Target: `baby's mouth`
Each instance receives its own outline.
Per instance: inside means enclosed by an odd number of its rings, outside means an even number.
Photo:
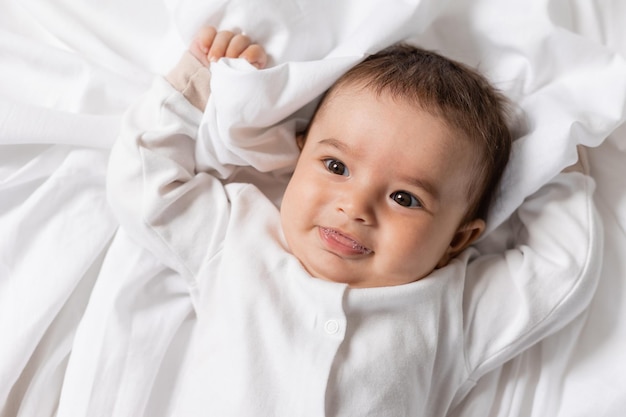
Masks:
[[[334,229],[322,227],[320,227],[320,231],[327,241],[333,242],[350,254],[359,255],[368,255],[372,253],[372,250],[362,245],[351,237],[344,234]]]

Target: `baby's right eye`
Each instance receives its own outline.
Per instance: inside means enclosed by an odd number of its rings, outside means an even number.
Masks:
[[[334,159],[326,159],[322,161],[326,167],[327,170],[332,173],[338,175],[344,176],[348,176],[349,172],[347,168],[341,161]]]

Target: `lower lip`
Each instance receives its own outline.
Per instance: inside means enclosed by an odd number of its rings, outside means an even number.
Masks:
[[[371,250],[360,245],[351,239],[335,231],[321,227],[319,227],[319,234],[322,241],[328,250],[331,252],[341,256],[354,257],[368,255],[373,252]]]

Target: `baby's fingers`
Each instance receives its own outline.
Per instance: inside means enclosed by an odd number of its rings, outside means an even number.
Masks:
[[[257,68],[262,69],[266,67],[267,61],[267,55],[264,49],[260,45],[256,44],[252,44],[245,49],[239,56],[247,60],[251,64]]]
[[[204,65],[207,66],[209,65],[208,54],[211,46],[217,34],[217,30],[214,27],[208,26],[204,27],[198,32],[189,49],[192,54]]]
[[[203,65],[207,66],[223,57],[234,58],[242,58],[246,60],[256,67],[260,69],[265,67],[268,59],[265,51],[259,44],[253,44],[250,38],[244,34],[235,34],[230,31],[217,31],[214,27],[208,26],[200,29],[190,47],[191,52]]]
[[[227,50],[231,41],[235,35],[229,31],[219,31],[216,35],[213,42],[208,54],[208,59],[214,62],[221,58],[226,56]]]
[[[250,46],[251,42],[250,38],[244,34],[239,34],[233,36],[230,42],[226,51],[226,57],[231,58],[239,58],[242,53]]]

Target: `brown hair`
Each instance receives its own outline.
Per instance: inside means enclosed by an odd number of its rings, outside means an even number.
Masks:
[[[472,68],[433,52],[405,44],[397,44],[367,58],[346,73],[327,91],[319,104],[312,120],[334,92],[348,85],[358,85],[372,90],[378,94],[387,93],[396,98],[405,100],[444,120],[447,126],[475,145],[478,151],[474,168],[475,178],[468,190],[470,205],[464,221],[479,218],[485,220],[510,155],[512,135],[507,125],[508,111],[508,100],[490,84],[485,77]]]

